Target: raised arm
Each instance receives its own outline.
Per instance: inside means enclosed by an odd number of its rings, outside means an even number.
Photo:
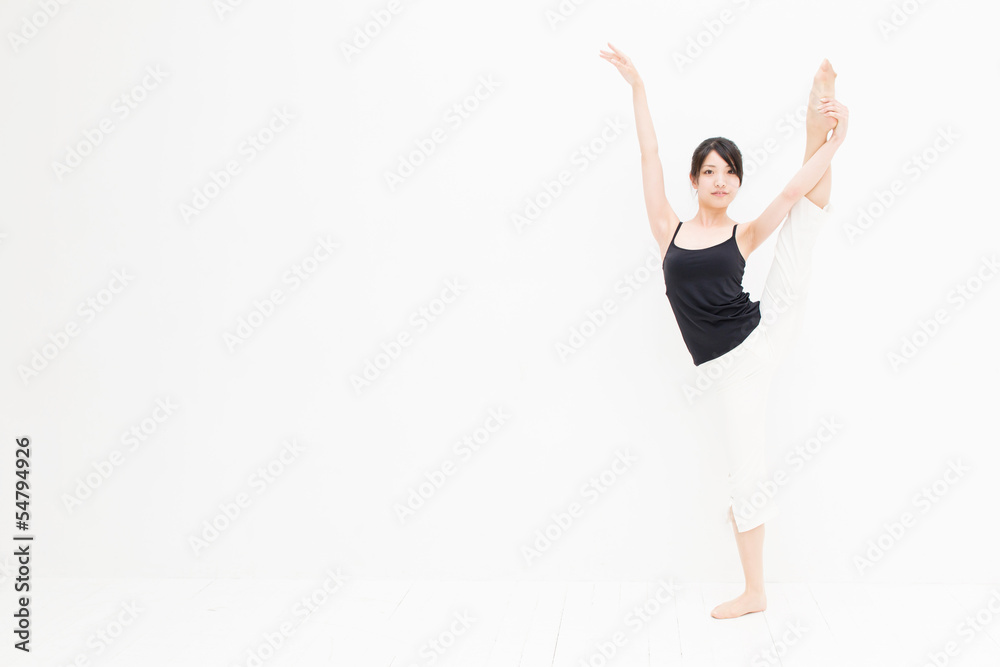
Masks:
[[[665,194],[663,170],[658,151],[658,146],[647,101],[645,87],[640,78],[633,88],[633,100],[635,119],[639,142],[644,199],[648,218],[652,233],[663,251],[669,243],[671,231],[676,226],[679,219],[669,203]]]
[[[834,155],[845,140],[848,122],[848,108],[832,98],[819,106],[824,113],[836,118],[838,122],[831,135],[802,166],[780,193],[757,219],[748,224],[748,237],[750,244],[749,253],[761,245],[785,218],[795,203],[813,189],[823,176],[830,165]]]
[[[669,243],[671,232],[680,220],[669,204],[665,194],[662,165],[658,153],[658,146],[647,101],[644,83],[629,58],[608,42],[612,52],[601,51],[601,56],[613,64],[632,87],[634,112],[641,157],[641,164],[644,198],[651,231],[662,252]]]

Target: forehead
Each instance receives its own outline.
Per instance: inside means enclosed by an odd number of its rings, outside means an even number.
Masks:
[[[727,163],[725,161],[714,149],[708,153],[705,158],[702,165],[704,167],[718,167]]]

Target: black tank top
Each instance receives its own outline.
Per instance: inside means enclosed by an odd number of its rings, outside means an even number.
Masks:
[[[684,249],[673,243],[682,223],[679,223],[664,257],[663,266],[666,293],[684,341],[696,366],[724,354],[739,345],[758,325],[761,318],[759,301],[751,301],[748,293],[743,291],[742,282],[746,262],[739,250],[736,240],[736,224],[730,238],[722,243],[702,249]]]

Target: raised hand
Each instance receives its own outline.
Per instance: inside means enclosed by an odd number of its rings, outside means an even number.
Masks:
[[[847,107],[834,98],[827,98],[825,97],[820,99],[819,110],[824,116],[834,118],[837,122],[832,134],[831,139],[835,138],[842,142],[846,136],[849,112]]]
[[[634,87],[637,83],[641,83],[641,78],[631,61],[625,54],[608,42],[608,46],[612,49],[612,52],[601,50],[600,56],[613,64],[629,85]]]

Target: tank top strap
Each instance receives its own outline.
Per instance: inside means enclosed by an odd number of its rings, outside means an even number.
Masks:
[[[734,225],[733,228],[732,238],[735,238],[736,236],[736,231],[738,224],[736,225]]]
[[[680,221],[679,221],[674,233],[671,239],[671,244],[673,244],[677,234],[679,232],[680,226],[684,223]]]

